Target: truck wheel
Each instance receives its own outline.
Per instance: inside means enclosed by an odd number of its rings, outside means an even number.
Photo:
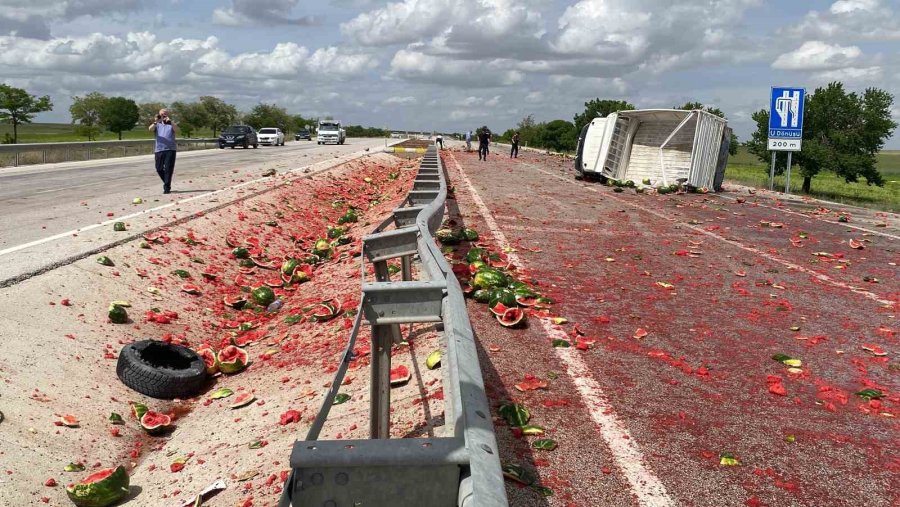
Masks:
[[[254,149],[257,149],[259,145],[258,143],[255,143],[253,146]]]

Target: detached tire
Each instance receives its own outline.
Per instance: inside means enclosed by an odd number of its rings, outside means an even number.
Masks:
[[[204,389],[207,378],[205,361],[191,349],[181,346],[153,340],[144,340],[124,346],[119,354],[116,372],[120,380],[131,389],[148,396],[160,399],[184,399],[192,397]]]

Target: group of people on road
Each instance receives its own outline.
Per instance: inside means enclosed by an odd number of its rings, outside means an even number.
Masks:
[[[493,134],[486,125],[477,131],[479,161],[486,161],[489,151],[489,147],[493,137]],[[510,158],[518,158],[520,137],[518,131],[515,131],[511,139],[511,145]],[[468,131],[464,136],[467,152],[471,151],[473,135],[473,131]]]

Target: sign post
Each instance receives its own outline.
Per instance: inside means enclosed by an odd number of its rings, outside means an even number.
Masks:
[[[805,89],[792,87],[772,87],[770,102],[769,118],[768,149],[773,152],[769,178],[769,189],[774,190],[774,171],[777,151],[784,151],[788,153],[785,187],[785,192],[790,193],[790,177],[792,158],[792,153],[801,151],[803,119],[805,104]]]

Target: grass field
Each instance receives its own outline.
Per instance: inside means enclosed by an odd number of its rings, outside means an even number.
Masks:
[[[900,212],[900,151],[886,151],[878,154],[878,168],[886,182],[883,187],[868,185],[864,182],[848,183],[831,173],[821,173],[812,179],[810,196],[825,200],[896,212]],[[766,188],[768,180],[768,166],[742,147],[736,156],[730,157],[726,172],[726,181],[762,188]],[[799,194],[803,179],[796,171],[792,171],[791,191]],[[775,176],[775,189],[784,190],[784,176]]]
[[[25,143],[76,142],[87,141],[87,137],[75,135],[74,126],[70,124],[52,123],[32,123],[18,126],[18,143]],[[146,127],[141,127],[123,133],[123,140],[146,139],[152,139],[153,137]],[[210,129],[202,129],[194,132],[192,137],[205,138],[213,136]],[[4,138],[6,133],[12,134],[12,126],[8,124],[0,124],[0,141]],[[110,132],[102,132],[97,140],[118,140],[117,134]]]

